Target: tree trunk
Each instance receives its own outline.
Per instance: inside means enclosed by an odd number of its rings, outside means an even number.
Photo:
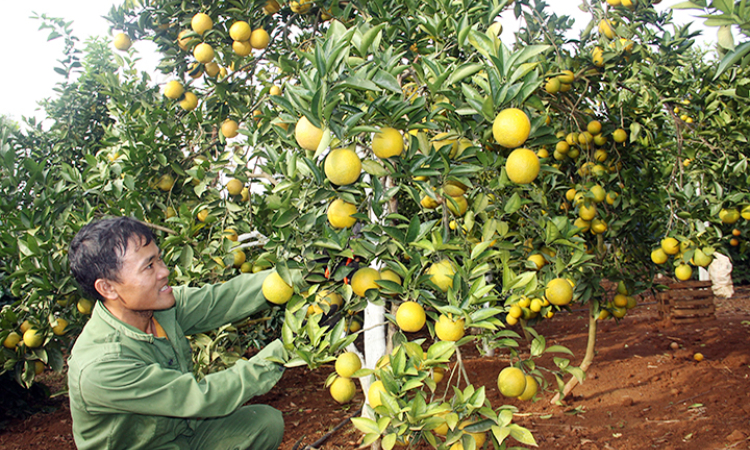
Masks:
[[[595,315],[594,302],[589,302],[589,315],[588,338],[585,356],[579,368],[585,373],[592,363],[595,354],[597,323],[597,316]],[[578,380],[576,377],[572,377],[565,385],[562,393],[557,393],[550,402],[552,404],[560,404],[565,398],[578,384]]]

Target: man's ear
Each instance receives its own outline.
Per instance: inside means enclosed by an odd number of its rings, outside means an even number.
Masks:
[[[94,287],[105,300],[115,300],[118,296],[114,286],[111,283],[111,282],[105,279],[100,278],[95,281]]]

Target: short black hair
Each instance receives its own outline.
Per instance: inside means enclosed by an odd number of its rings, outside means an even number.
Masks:
[[[71,242],[68,254],[71,273],[83,290],[94,299],[102,301],[102,297],[95,287],[96,280],[100,278],[115,281],[120,281],[118,276],[129,241],[134,238],[140,238],[142,246],[149,245],[154,239],[152,232],[146,225],[135,219],[128,217],[105,218],[89,223],[80,229]]]

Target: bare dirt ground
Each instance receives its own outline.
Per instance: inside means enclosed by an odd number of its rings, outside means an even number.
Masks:
[[[546,392],[534,403],[507,400],[499,394],[496,384],[497,373],[507,365],[507,355],[481,357],[475,353],[464,357],[470,378],[474,386],[485,385],[491,405],[513,404],[520,409],[515,421],[531,429],[541,449],[594,450],[641,450],[646,449],[679,450],[750,449],[750,288],[737,288],[732,299],[716,299],[716,317],[699,323],[676,325],[659,318],[653,298],[646,298],[619,323],[608,321],[601,324],[597,340],[597,355],[584,383],[576,388],[563,406],[550,405],[551,392]],[[346,419],[357,412],[364,398],[359,392],[350,405],[340,406],[331,399],[323,383],[333,367],[311,372],[303,368],[289,370],[274,390],[254,401],[273,405],[284,413],[287,428],[282,450],[303,449],[328,436],[316,449],[356,449],[361,435]],[[66,397],[51,400],[54,412],[37,414],[25,420],[13,422],[0,431],[0,450],[23,449],[74,449]],[[586,342],[586,311],[559,314],[537,328],[549,343],[562,344],[574,351],[576,365],[583,356]],[[693,357],[698,351],[706,357],[698,363]],[[50,377],[50,386],[60,385],[60,381]]]

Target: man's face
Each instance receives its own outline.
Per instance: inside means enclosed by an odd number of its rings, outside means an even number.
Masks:
[[[162,310],[172,307],[176,302],[171,288],[168,284],[168,278],[170,271],[161,259],[161,252],[154,241],[144,246],[139,238],[134,238],[129,241],[118,276],[120,281],[110,281],[118,295],[123,306],[132,311],[141,311]]]

